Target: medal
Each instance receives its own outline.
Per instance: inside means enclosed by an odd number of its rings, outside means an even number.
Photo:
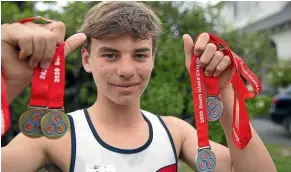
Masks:
[[[41,137],[42,135],[40,124],[42,118],[46,111],[45,109],[36,109],[33,108],[29,109],[20,116],[19,123],[18,123],[20,131],[25,135],[29,137],[34,138]]]
[[[199,172],[210,172],[214,171],[214,170],[216,166],[216,158],[214,153],[208,148],[203,148],[205,149],[198,150],[198,153],[195,159],[195,163],[196,167]]]
[[[56,139],[62,137],[67,131],[69,126],[70,126],[68,117],[63,111],[59,110],[49,110],[41,120],[41,125],[42,133],[48,138],[52,139]]]
[[[65,43],[63,43],[57,47],[54,55],[52,60],[52,64],[48,72],[49,90],[48,99],[48,111],[43,117],[41,121],[41,130],[44,136],[50,139],[57,139],[63,136],[68,130],[70,125],[68,117],[64,111],[64,104],[63,97],[64,99],[65,79],[65,64],[64,49]]]
[[[222,103],[218,97],[214,96],[207,96],[206,99],[207,109],[207,113],[208,121],[215,121],[219,119],[222,114],[223,108],[223,107]]]
[[[222,114],[223,110],[222,102],[220,101],[219,88],[219,79],[216,77],[205,77],[205,85],[207,89],[206,106],[207,104],[207,115],[208,121],[215,121],[219,119]]]
[[[47,70],[42,70],[39,66],[35,69],[34,73],[31,86],[31,91],[30,102],[28,108],[28,110],[23,113],[20,117],[18,121],[18,125],[21,132],[25,135],[29,137],[34,138],[41,137],[42,135],[40,123],[42,118],[46,111],[47,101],[48,91],[47,74]]]

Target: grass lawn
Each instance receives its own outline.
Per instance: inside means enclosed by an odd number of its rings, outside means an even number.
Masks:
[[[279,172],[291,172],[291,147],[283,147],[279,145],[270,144],[266,144],[266,146],[270,153],[272,157],[278,171]]]
[[[278,171],[279,172],[291,172],[291,147],[283,147],[279,145],[270,144],[266,144],[266,146],[272,157]],[[181,164],[179,170],[179,172],[193,172],[193,170],[191,169],[186,165],[182,163]]]

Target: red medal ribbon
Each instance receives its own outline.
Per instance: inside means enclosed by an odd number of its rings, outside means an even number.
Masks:
[[[205,83],[204,79],[205,79],[203,71],[199,64],[199,57],[197,57],[193,55],[191,61],[190,67],[190,71],[192,90],[192,95],[193,99],[195,115],[196,126],[198,139],[198,144],[199,148],[205,147],[209,146],[208,129],[208,123],[206,107],[206,100]]]
[[[41,107],[42,107],[46,108],[48,103],[48,101],[47,103],[49,91],[48,84],[48,71],[51,67],[49,69],[45,70],[43,69],[38,65],[35,70],[34,73],[32,81],[31,92],[30,102],[30,106]],[[54,22],[54,21],[44,18],[40,16],[35,16],[37,17],[26,18],[18,21],[18,22],[23,24],[27,22],[31,22],[37,19],[41,19],[46,21],[49,22]]]
[[[245,98],[246,99],[252,98],[260,93],[262,89],[261,83],[257,77],[247,66],[243,60],[230,50],[229,45],[224,41],[213,34],[209,33],[210,37],[210,42],[215,44],[223,53],[231,58],[232,63],[231,67],[234,67],[235,71],[232,78],[231,82],[233,86],[234,90],[234,106],[233,104],[232,138],[236,146],[240,149],[244,149],[249,142],[252,136],[249,121],[248,114],[245,102]],[[191,81],[192,85],[195,115],[198,139],[198,144],[200,148],[206,145],[202,143],[209,143],[208,138],[208,130],[206,121],[206,115],[204,112],[206,109],[204,102],[205,96],[205,90],[200,90],[202,96],[204,91],[204,95],[202,98],[198,97],[199,94],[197,90],[198,82],[198,78],[194,78],[197,72],[197,70],[201,72],[198,74],[203,75],[202,69],[198,66],[199,69],[194,69],[199,61],[199,59],[193,55],[190,67]],[[216,95],[219,93],[219,89],[217,92],[218,82],[218,78],[205,78],[206,86],[210,93]],[[248,81],[253,88],[254,92],[249,91],[243,82],[241,75]],[[238,128],[234,125],[237,117],[236,110],[237,101],[238,99],[239,107],[239,124]],[[200,85],[205,81],[201,81],[204,77],[200,77]],[[204,123],[201,122],[201,116],[204,121]],[[199,87],[204,89],[204,85]],[[201,110],[201,107],[205,108],[205,110]],[[207,142],[205,140],[207,136]],[[198,34],[196,41],[199,36]],[[203,115],[200,114],[203,112]]]
[[[208,95],[217,96],[219,96],[219,81],[217,77],[205,77],[205,81],[207,92]]]
[[[48,70],[40,69],[42,68],[38,65],[35,70],[34,73],[31,86],[31,87],[30,106],[47,108],[45,107],[47,107],[48,89]]]
[[[250,92],[243,83],[243,85],[242,85],[245,89],[245,95],[247,99],[252,98],[259,94],[262,90],[262,86],[259,80],[256,75],[252,72],[241,58],[234,53],[232,52],[233,57],[237,60],[238,64],[238,68],[241,75],[249,82],[252,87],[254,91],[255,92]]]
[[[232,134],[232,138],[236,146],[240,149],[244,149],[250,141],[252,137],[249,121],[248,114],[245,102],[245,98],[252,98],[261,92],[262,88],[261,84],[259,80],[256,76],[247,66],[244,61],[231,51],[229,46],[226,42],[212,34],[210,34],[210,38],[218,47],[222,45],[223,49],[224,55],[228,55],[231,58],[233,66],[235,67],[235,71],[231,82],[234,87],[234,97],[233,114],[232,129],[233,127]],[[245,85],[242,80],[241,75],[250,83],[253,88],[254,93],[250,92]],[[239,110],[238,129],[235,125],[236,120],[237,116],[236,109],[237,101],[238,99],[239,106]]]
[[[51,67],[49,69],[48,80],[49,78],[49,87],[48,104],[48,108],[56,109],[60,109],[64,107],[64,102],[63,97],[64,99],[65,81],[65,61],[64,52],[65,42],[64,42],[59,46],[57,47],[53,58],[52,61]]]
[[[46,70],[42,69],[38,66],[35,70],[32,83],[32,87],[30,103],[31,106],[43,107],[54,108],[63,108],[64,104],[63,101],[65,85],[65,67],[64,50],[65,42],[60,45],[56,49],[53,57],[51,66]],[[31,22],[37,19],[41,19],[51,23],[55,21],[39,16],[34,17],[23,19],[17,22],[22,23]]]
[[[41,19],[45,21],[50,22],[51,23],[56,21],[45,18],[41,16],[36,16],[34,17],[26,18],[18,21],[18,23],[19,23],[23,24],[27,22],[31,22],[37,19]]]
[[[32,83],[30,103],[30,106],[42,107],[55,108],[63,108],[64,104],[63,102],[65,81],[65,68],[64,47],[65,43],[62,43],[60,46],[56,47],[56,49],[52,60],[52,64],[50,66],[47,70],[42,69],[38,65],[36,69],[35,69],[33,78]]]
[[[7,92],[5,82],[5,81],[2,71],[1,74],[1,121],[1,136],[3,136],[9,129],[11,125],[10,112],[8,102],[7,96]]]

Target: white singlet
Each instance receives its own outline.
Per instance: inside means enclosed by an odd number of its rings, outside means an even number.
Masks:
[[[83,109],[72,112],[68,114],[70,120],[71,130],[71,153],[70,172],[177,172],[178,165],[176,152],[173,140],[169,131],[165,124],[160,117],[146,111],[142,110],[144,118],[148,124],[149,130],[149,137],[145,144],[138,148],[134,149],[122,149],[111,146],[103,141],[94,127],[88,113],[87,109]]]

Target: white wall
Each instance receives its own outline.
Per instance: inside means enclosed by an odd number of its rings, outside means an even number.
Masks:
[[[285,31],[273,34],[271,37],[271,38],[274,42],[276,44],[277,56],[278,58],[283,59],[291,59],[291,30],[287,30]]]
[[[225,6],[222,10],[222,15],[227,23],[231,24],[234,29],[238,29],[243,27],[250,23],[254,22],[258,20],[261,20],[282,10],[288,2],[289,1],[257,1],[257,5],[256,7],[254,1],[231,1],[229,2],[225,2]],[[239,8],[245,8],[239,10],[243,13],[239,13],[237,17],[234,16],[234,9],[235,3],[239,3],[238,9]],[[247,3],[252,3],[252,4],[248,6]],[[249,8],[245,9],[246,5]]]

